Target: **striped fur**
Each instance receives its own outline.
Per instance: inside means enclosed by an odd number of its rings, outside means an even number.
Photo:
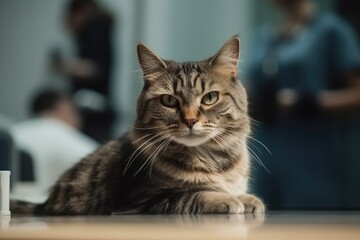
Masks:
[[[247,111],[247,99],[245,91],[237,79],[237,66],[239,54],[239,39],[235,37],[227,42],[214,57],[200,62],[178,63],[161,59],[144,45],[138,45],[138,56],[144,75],[144,87],[138,99],[137,108],[137,117],[133,129],[119,139],[111,141],[64,173],[54,186],[47,201],[43,204],[36,206],[13,202],[12,209],[16,212],[57,215],[118,214],[172,214],[264,212],[264,206],[259,198],[247,193],[247,184],[249,176],[249,158],[247,146],[247,138],[250,132],[250,123]],[[211,92],[216,92],[217,101],[211,105],[204,104],[204,97]],[[165,106],[161,99],[164,95],[170,95],[177,104],[173,107]]]

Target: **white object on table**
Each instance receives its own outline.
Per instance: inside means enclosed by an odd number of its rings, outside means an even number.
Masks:
[[[10,178],[11,172],[9,171],[0,171],[0,216],[5,215],[11,215],[11,213],[9,209],[10,197],[9,199],[10,191]]]

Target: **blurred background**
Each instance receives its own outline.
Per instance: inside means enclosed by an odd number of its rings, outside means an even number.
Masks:
[[[239,34],[241,41],[241,62],[239,68],[239,77],[249,92],[249,110],[253,119],[254,139],[249,142],[254,160],[254,173],[250,189],[264,199],[270,209],[360,209],[360,147],[360,71],[359,35],[360,31],[360,6],[357,0],[159,0],[107,0],[97,1],[75,0],[34,0],[30,1],[10,0],[0,0],[0,126],[0,170],[12,169],[12,197],[36,201],[46,199],[47,191],[63,171],[107,140],[118,137],[130,127],[135,116],[135,102],[143,83],[135,48],[137,42],[144,43],[165,59],[181,61],[205,59],[215,53],[222,44],[233,35]]]

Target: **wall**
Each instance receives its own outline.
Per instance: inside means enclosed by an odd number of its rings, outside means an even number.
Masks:
[[[1,0],[0,3],[0,71],[0,114],[4,115],[13,120],[19,120],[26,117],[27,101],[31,92],[35,89],[45,80],[46,74],[46,59],[49,49],[56,44],[60,42],[65,42],[64,35],[59,21],[62,7],[64,1],[58,0],[48,1],[44,0],[26,1]]]
[[[239,33],[242,41],[242,55],[246,57],[246,47],[251,26],[252,0],[228,0],[224,1],[212,0],[200,0],[196,1],[188,0],[107,0],[100,1],[109,8],[116,16],[117,25],[114,34],[114,45],[117,57],[113,78],[112,97],[120,117],[114,135],[126,130],[133,120],[135,111],[135,100],[142,86],[142,79],[136,55],[136,43],[140,41],[147,45],[164,58],[182,61],[189,60],[200,60],[215,53],[222,44],[230,37]],[[61,19],[65,1],[59,0],[34,0],[30,1],[10,0],[0,0],[0,7],[0,70],[0,114],[15,121],[19,121],[27,118],[27,102],[33,91],[46,82],[54,80],[47,73],[47,58],[51,49],[55,46],[60,46],[64,49],[71,51],[71,43],[62,25]]]

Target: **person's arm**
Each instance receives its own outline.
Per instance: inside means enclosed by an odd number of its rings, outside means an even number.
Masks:
[[[76,77],[76,79],[82,79],[86,80],[93,79],[97,74],[97,70],[95,65],[92,61],[78,58],[68,62],[63,65],[63,69],[62,69],[64,73],[71,76]]]
[[[360,109],[360,74],[356,73],[348,75],[349,88],[338,90],[325,90],[321,91],[318,95],[314,96],[313,100],[315,105],[317,105],[317,109],[324,112],[334,112]],[[297,105],[301,98],[295,90],[289,89],[281,89],[277,95],[277,101],[280,107],[284,109],[291,109]]]
[[[348,88],[341,90],[336,90],[334,91],[328,90],[321,91],[318,97],[318,102],[321,109],[325,111],[338,111],[345,110],[360,109],[360,74],[356,73],[349,75],[348,80],[350,84]]]

